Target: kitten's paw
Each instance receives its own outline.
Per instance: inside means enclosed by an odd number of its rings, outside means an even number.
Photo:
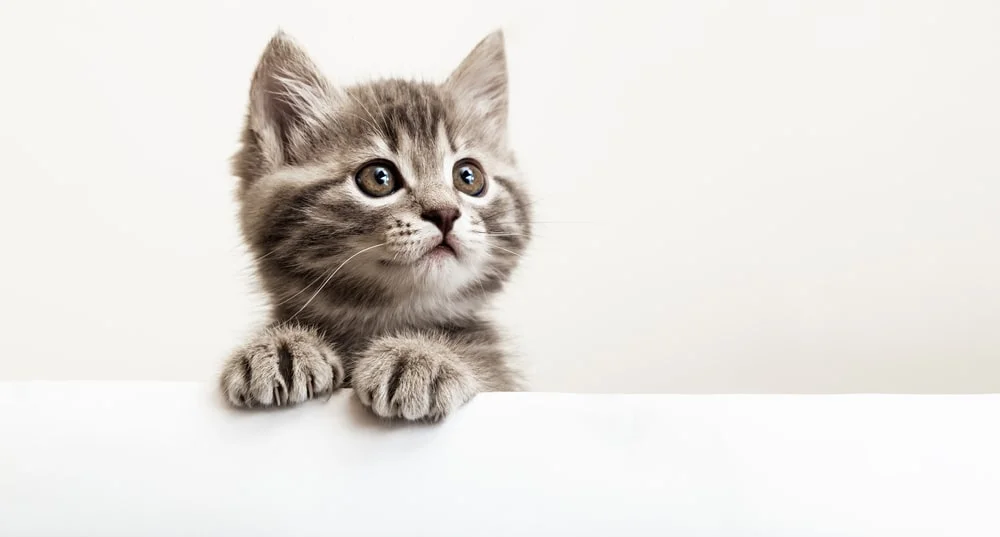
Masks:
[[[344,378],[344,369],[341,361],[331,348],[313,331],[298,327],[271,327],[232,354],[226,362],[221,379],[221,389],[231,404],[241,407],[277,406],[303,402],[314,397],[331,392],[341,386]]]
[[[439,420],[472,398],[480,389],[479,383],[470,367],[442,342],[426,337],[387,337],[376,340],[359,358],[352,373],[352,382],[359,399],[381,417],[392,418]]]

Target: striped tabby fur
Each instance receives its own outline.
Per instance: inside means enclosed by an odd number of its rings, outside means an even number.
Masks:
[[[242,233],[256,259],[256,272],[272,303],[272,323],[228,358],[221,379],[222,391],[233,405],[250,407],[295,404],[347,385],[379,416],[413,420],[442,418],[481,391],[518,390],[522,384],[504,352],[500,333],[481,315],[490,298],[503,288],[531,236],[529,199],[507,138],[507,76],[503,37],[499,30],[482,40],[444,82],[437,84],[391,79],[344,87],[331,83],[290,38],[279,32],[268,45],[254,74],[241,148],[234,158]],[[360,168],[376,160],[391,162],[404,186],[391,195],[375,198],[365,194],[354,179]],[[487,187],[482,197],[468,196],[455,188],[452,167],[462,159],[474,159],[485,173]],[[458,214],[449,230],[426,218],[428,214]],[[452,252],[437,246],[447,234]]]

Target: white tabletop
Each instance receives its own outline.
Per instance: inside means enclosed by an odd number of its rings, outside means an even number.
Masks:
[[[392,426],[371,418],[349,392],[294,408],[263,412],[237,412],[223,407],[210,385],[175,383],[0,383],[0,534],[4,536],[259,536],[294,535],[397,536],[560,535],[645,536],[1000,536],[1000,395],[934,396],[727,396],[484,394],[444,422],[436,425]]]

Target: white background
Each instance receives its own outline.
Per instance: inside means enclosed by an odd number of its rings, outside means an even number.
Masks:
[[[0,2],[0,252],[0,379],[211,379],[223,358],[263,318],[263,300],[251,294],[249,264],[237,235],[228,158],[236,148],[250,74],[269,35],[280,25],[300,41],[334,80],[346,82],[377,75],[409,75],[440,80],[484,34],[500,25],[506,30],[512,89],[512,135],[537,198],[538,239],[496,312],[519,341],[536,390],[620,392],[1000,392],[1000,2],[984,1],[620,1],[585,4],[531,1],[97,2]]]
[[[169,537],[200,535],[253,537],[349,535],[353,537],[549,536],[710,537],[997,537],[1000,533],[1000,457],[1000,429],[990,426],[1000,414],[1000,395],[851,395],[847,396],[484,394],[433,427],[381,421],[346,392],[287,412],[231,412],[209,385],[153,382],[0,383],[0,410],[0,432],[0,535],[7,537]]]

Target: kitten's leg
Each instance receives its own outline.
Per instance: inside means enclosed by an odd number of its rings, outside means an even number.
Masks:
[[[344,380],[344,368],[341,360],[325,341],[313,330],[296,326],[275,326],[265,330],[245,345],[235,350],[226,362],[221,378],[221,390],[232,405],[243,407],[276,406],[299,403],[339,388]]]
[[[383,337],[375,340],[357,359],[353,367],[351,383],[359,399],[381,417],[394,418],[438,420],[464,404],[480,391],[496,391],[517,389],[512,374],[506,366],[499,348],[491,342],[472,343],[441,333]]]

